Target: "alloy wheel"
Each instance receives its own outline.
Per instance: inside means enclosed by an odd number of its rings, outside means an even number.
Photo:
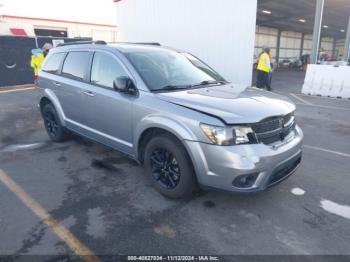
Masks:
[[[176,158],[172,153],[167,150],[162,148],[158,148],[152,152],[150,162],[151,160],[152,175],[155,180],[162,186],[168,189],[173,189],[179,184],[181,174],[178,162]]]

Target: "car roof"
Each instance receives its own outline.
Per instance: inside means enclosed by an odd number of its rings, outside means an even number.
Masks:
[[[96,50],[117,50],[122,53],[143,52],[150,52],[154,51],[159,50],[159,51],[164,50],[179,52],[183,52],[174,48],[162,46],[158,44],[154,43],[147,44],[145,43],[115,43],[101,44],[81,43],[83,44],[75,43],[77,44],[72,44],[60,46],[54,48],[54,52],[67,52],[75,49]]]

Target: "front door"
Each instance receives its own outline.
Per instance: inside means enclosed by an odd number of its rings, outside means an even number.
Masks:
[[[91,68],[90,84],[85,85],[83,93],[83,104],[84,124],[89,128],[90,134],[95,139],[102,143],[106,144],[115,148],[128,154],[132,154],[133,150],[132,120],[133,114],[133,103],[136,97],[126,94],[119,93],[113,89],[113,82],[116,77],[123,76],[129,76],[125,68],[114,54],[102,51],[97,51],[94,55]]]

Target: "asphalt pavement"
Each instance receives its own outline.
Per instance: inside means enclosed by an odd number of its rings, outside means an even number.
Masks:
[[[120,153],[106,147],[75,136],[67,142],[60,144],[49,142],[37,106],[38,93],[36,89],[0,91],[0,176],[0,255],[65,255],[74,254],[74,248],[84,248],[96,255],[159,255],[163,254],[182,255],[190,254],[235,255],[296,255],[350,255],[350,100],[305,96],[300,93],[303,74],[299,72],[276,72],[274,76],[273,91],[289,96],[297,105],[297,121],[305,133],[303,161],[296,173],[283,183],[262,193],[247,195],[230,194],[221,192],[200,192],[190,200],[179,201],[166,199],[154,190],[144,168]]]

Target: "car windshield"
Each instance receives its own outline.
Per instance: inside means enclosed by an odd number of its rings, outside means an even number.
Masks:
[[[133,65],[140,75],[151,91],[162,91],[198,87],[211,84],[216,84],[225,83],[225,80],[216,72],[197,58],[187,53],[180,53],[169,50],[154,50],[150,51],[140,51],[127,53],[126,56]]]

